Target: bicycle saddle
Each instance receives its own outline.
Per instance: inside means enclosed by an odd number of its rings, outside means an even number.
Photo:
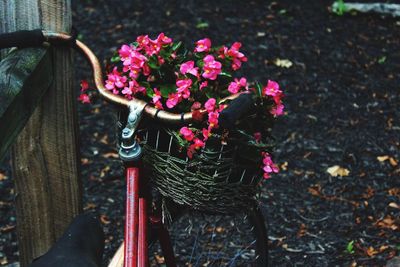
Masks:
[[[97,267],[101,265],[104,246],[104,232],[96,215],[92,213],[77,215],[59,240],[50,248],[48,252],[33,261],[34,262],[28,266],[30,267],[81,267]]]

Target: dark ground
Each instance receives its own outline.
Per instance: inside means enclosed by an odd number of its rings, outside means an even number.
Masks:
[[[264,196],[261,204],[268,218],[270,226],[269,238],[272,266],[384,266],[387,260],[400,254],[400,164],[400,137],[400,19],[383,18],[377,15],[348,15],[340,17],[331,14],[326,10],[332,1],[285,0],[281,1],[168,1],[168,5],[161,1],[94,1],[85,0],[74,4],[74,21],[83,38],[103,59],[109,57],[120,44],[132,41],[139,34],[148,33],[152,36],[162,31],[175,40],[182,40],[189,45],[194,41],[207,36],[216,44],[241,41],[249,62],[243,71],[250,80],[266,81],[272,79],[279,81],[286,94],[287,115],[277,123],[275,130],[279,145],[274,158],[285,170],[264,183]],[[122,214],[123,181],[118,160],[114,159],[113,119],[109,109],[98,100],[94,106],[80,106],[82,162],[86,209],[95,209],[102,214],[107,238],[106,257],[122,238],[122,228],[118,219]],[[7,165],[3,164],[0,174],[0,264],[17,261],[12,181]],[[332,177],[326,171],[330,166],[338,165],[351,171],[347,177]],[[290,60],[294,65],[289,68],[276,67],[272,62],[277,58]],[[89,77],[88,67],[81,67],[82,59],[78,59],[77,74],[81,79]],[[354,254],[345,250],[350,241],[354,241]],[[207,28],[199,29],[195,26],[203,22],[209,23]],[[380,162],[377,156],[387,156],[393,158]]]

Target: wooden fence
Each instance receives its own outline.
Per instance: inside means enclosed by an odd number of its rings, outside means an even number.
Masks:
[[[2,51],[3,59],[0,63],[0,161],[4,156],[7,150],[11,150],[11,157],[16,196],[17,230],[21,266],[26,266],[35,258],[43,254],[63,232],[73,217],[81,211],[81,183],[78,176],[79,156],[78,158],[76,99],[73,88],[73,52],[67,48],[27,48],[6,53]],[[71,26],[71,0],[1,0],[0,5],[0,34],[17,30],[38,28],[55,31],[70,32]]]

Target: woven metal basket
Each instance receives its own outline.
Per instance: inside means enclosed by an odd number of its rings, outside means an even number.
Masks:
[[[241,150],[240,146],[228,140],[228,145],[221,145],[220,141],[216,142],[208,141],[205,148],[192,159],[187,158],[185,151],[179,152],[180,148],[173,136],[167,130],[160,128],[146,128],[138,132],[144,149],[143,159],[149,175],[156,187],[163,196],[181,205],[186,205],[198,210],[216,213],[232,213],[253,206],[258,196],[261,174],[259,165],[241,158]]]

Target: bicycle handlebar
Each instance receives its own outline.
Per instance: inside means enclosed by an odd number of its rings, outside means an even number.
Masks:
[[[19,31],[0,35],[0,48],[6,48],[15,46],[20,47],[37,46],[47,42],[51,44],[66,44],[71,45],[83,54],[89,62],[93,70],[93,76],[96,88],[103,97],[110,102],[125,106],[129,108],[136,107],[142,108],[146,114],[153,118],[172,123],[181,123],[190,122],[194,120],[192,112],[177,114],[157,109],[144,101],[136,98],[129,100],[121,96],[114,94],[104,87],[102,69],[98,59],[91,49],[82,42],[67,34],[55,32],[38,30],[32,30],[30,31]],[[234,100],[244,93],[238,93],[224,98],[220,102],[220,104],[230,100]],[[206,113],[205,109],[198,110],[202,115]],[[233,110],[237,111],[241,104],[240,104]],[[245,112],[238,112],[239,114],[243,114]],[[235,117],[231,117],[230,121]]]

